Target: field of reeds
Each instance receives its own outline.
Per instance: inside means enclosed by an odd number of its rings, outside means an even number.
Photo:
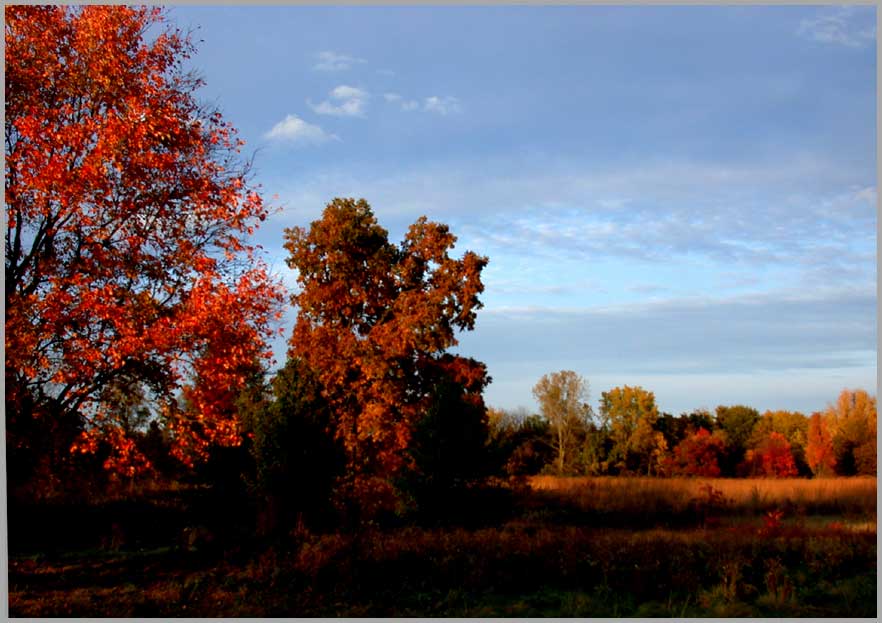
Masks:
[[[773,511],[782,511],[788,516],[841,516],[849,518],[876,519],[876,477],[794,479],[666,478],[574,477],[534,476],[528,480],[530,488],[537,493],[536,499],[541,505],[562,504],[585,513],[612,514],[619,516],[640,516],[650,518],[666,513],[679,514],[688,513],[703,499],[716,504],[725,516],[754,516]]]
[[[462,524],[374,526],[355,534],[311,532],[301,527],[280,541],[259,543],[217,540],[192,547],[121,548],[62,553],[53,556],[15,555],[10,562],[10,610],[14,616],[244,616],[466,616],[863,617],[876,616],[876,479],[804,480],[663,480],[614,478],[568,479],[539,477],[493,498],[493,513],[471,502],[466,509],[490,519],[466,528]]]

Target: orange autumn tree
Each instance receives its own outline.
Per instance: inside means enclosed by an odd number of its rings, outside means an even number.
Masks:
[[[5,125],[6,188],[5,287],[7,425],[24,427],[29,419],[73,421],[80,434],[76,448],[89,452],[106,443],[112,448],[105,466],[131,473],[144,463],[109,397],[108,388],[147,395],[154,416],[164,416],[174,436],[174,452],[186,462],[203,455],[210,443],[237,444],[239,436],[231,400],[246,377],[267,355],[266,339],[283,297],[247,239],[268,211],[247,178],[248,166],[238,154],[243,143],[220,114],[200,105],[194,96],[202,81],[182,69],[194,48],[189,38],[167,24],[161,9],[118,6],[9,6],[5,8],[6,82]],[[12,443],[28,444],[11,430]],[[182,390],[188,409],[178,407]]]
[[[833,437],[828,420],[819,412],[814,412],[809,419],[807,433],[807,442],[805,451],[807,463],[815,476],[833,476],[836,464],[836,460],[833,442]]]
[[[681,476],[715,478],[720,476],[721,471],[719,463],[726,451],[724,439],[719,435],[710,433],[707,429],[701,427],[695,432],[690,434],[674,447],[670,455],[663,460],[663,472],[672,476]]]
[[[760,440],[756,447],[747,451],[744,460],[739,466],[739,472],[743,475],[750,477],[769,477],[784,478],[798,476],[798,471],[793,456],[791,444],[783,434],[775,431],[770,431]]]
[[[297,227],[285,231],[288,265],[297,271],[299,292],[291,297],[299,312],[291,340],[290,356],[303,358],[316,373],[331,409],[334,433],[343,443],[347,457],[347,480],[341,484],[342,497],[352,503],[354,514],[368,515],[381,508],[389,508],[397,504],[395,481],[412,463],[407,451],[416,426],[433,404],[433,390],[445,381],[458,384],[464,401],[479,404],[484,413],[481,392],[488,381],[483,363],[445,353],[458,343],[454,332],[473,328],[483,286],[480,275],[488,259],[467,251],[459,260],[449,256],[456,239],[446,225],[430,222],[423,216],[410,227],[401,245],[391,243],[365,200],[337,199],[328,204],[321,217],[308,228]]]

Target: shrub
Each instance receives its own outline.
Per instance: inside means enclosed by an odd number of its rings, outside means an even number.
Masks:
[[[699,428],[696,432],[688,436],[675,447],[671,455],[663,461],[663,468],[666,474],[676,476],[716,477],[720,475],[719,459],[725,454],[725,443],[720,437],[713,435],[705,428]]]

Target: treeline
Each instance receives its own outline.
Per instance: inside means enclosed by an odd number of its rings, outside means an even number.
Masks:
[[[597,414],[587,403],[587,382],[570,370],[544,376],[533,390],[541,409],[537,415],[494,409],[488,411],[492,438],[507,452],[506,471],[509,475],[547,473],[562,475],[631,475],[725,477],[792,477],[876,475],[876,398],[863,390],[843,390],[835,404],[808,416],[797,411],[760,411],[745,405],[717,406],[714,412],[702,409],[676,415],[658,411],[653,393],[640,387],[621,386],[602,393]]]

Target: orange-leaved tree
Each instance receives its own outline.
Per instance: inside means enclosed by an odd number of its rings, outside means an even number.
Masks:
[[[762,438],[754,448],[746,452],[744,461],[739,465],[739,473],[744,476],[777,477],[794,477],[798,475],[797,467],[793,456],[791,444],[783,434],[775,431],[770,431]]]
[[[833,476],[836,464],[835,451],[833,441],[833,433],[830,429],[830,423],[825,415],[815,411],[810,417],[807,430],[806,459],[809,466],[815,476]]]
[[[720,460],[725,454],[726,449],[723,437],[717,434],[712,434],[706,429],[701,427],[695,432],[690,434],[673,448],[671,455],[663,460],[663,471],[670,476],[719,477],[721,472],[719,464]]]
[[[182,66],[194,49],[189,37],[169,25],[161,9],[123,6],[8,6],[5,10],[6,80],[5,125],[6,187],[5,288],[6,319],[6,397],[8,422],[23,424],[29,419],[73,421],[79,437],[75,447],[90,452],[106,441],[111,448],[106,465],[131,473],[142,461],[106,392],[108,387],[147,395],[154,414],[165,416],[173,433],[175,454],[187,461],[204,454],[209,443],[237,444],[239,433],[230,400],[249,373],[268,355],[266,341],[284,296],[270,277],[247,239],[268,211],[248,177],[248,165],[239,154],[242,142],[219,113],[199,104],[194,94],[202,83]],[[186,382],[186,411],[177,407]],[[28,444],[13,434],[13,443]]]
[[[291,340],[291,356],[302,358],[315,371],[331,410],[335,434],[343,442],[347,457],[347,479],[341,486],[342,497],[352,503],[354,515],[364,515],[398,503],[394,481],[410,463],[408,449],[415,426],[432,405],[434,390],[440,382],[455,381],[462,389],[466,401],[477,402],[488,380],[482,363],[445,353],[457,343],[455,331],[473,329],[483,287],[480,276],[488,259],[467,251],[459,260],[448,255],[456,240],[446,225],[430,222],[423,216],[410,227],[401,245],[392,244],[365,200],[337,199],[328,204],[321,217],[308,228],[298,227],[286,230],[286,248],[290,254],[287,264],[296,271],[300,291],[291,297],[299,312]]]

